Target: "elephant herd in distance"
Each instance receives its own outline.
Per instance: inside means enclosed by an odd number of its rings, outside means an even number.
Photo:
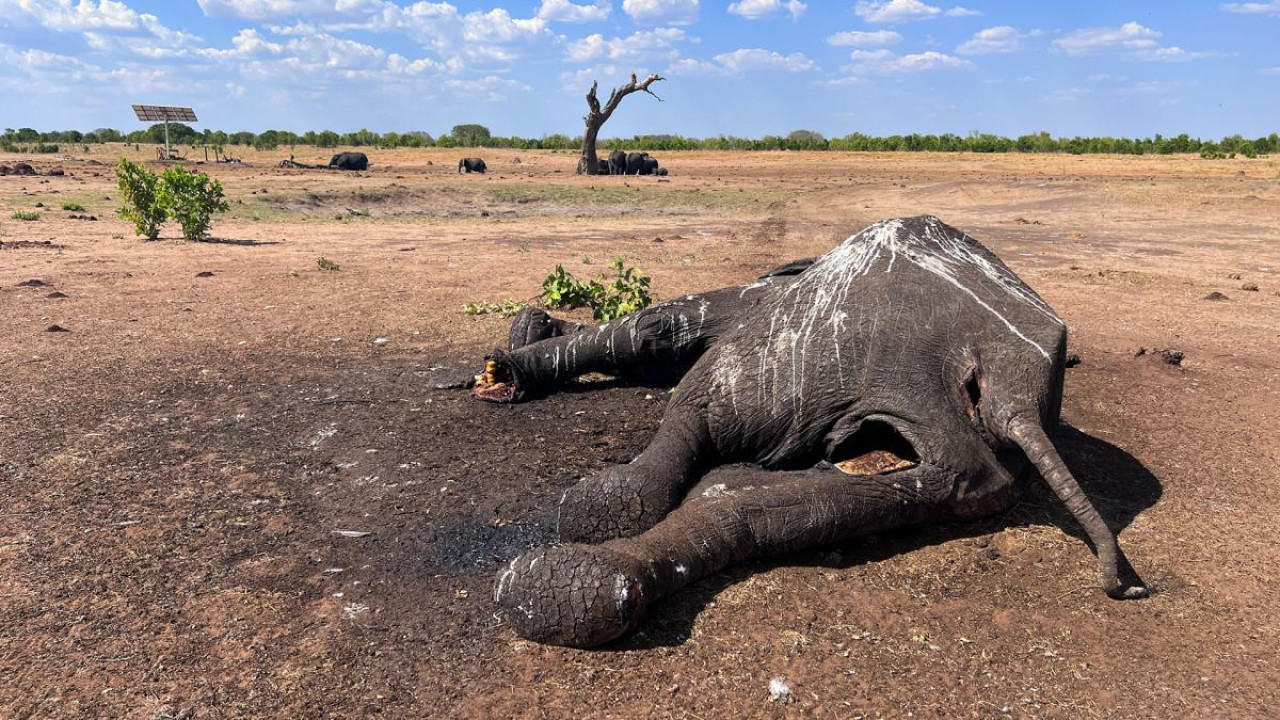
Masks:
[[[644,175],[667,176],[668,170],[659,166],[659,161],[645,152],[628,152],[617,150],[611,152],[607,160],[599,163],[597,174],[604,175]],[[356,152],[342,152],[333,156],[327,168],[350,171],[366,171],[370,164],[367,154]],[[485,173],[488,167],[482,158],[470,157],[460,159],[457,168],[459,173]],[[292,158],[286,165],[296,167],[311,167],[292,162]]]
[[[657,159],[651,156],[646,152],[628,152],[617,150],[610,153],[607,162],[601,162],[598,167],[598,174],[605,175],[648,175],[665,176],[669,173],[666,168],[661,168]]]

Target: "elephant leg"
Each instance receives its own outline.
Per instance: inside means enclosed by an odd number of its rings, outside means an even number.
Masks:
[[[489,357],[484,373],[477,378],[472,393],[474,398],[495,402],[514,402],[528,393],[548,390],[558,384],[591,372],[637,379],[665,382],[677,382],[707,348],[718,316],[705,296],[688,296],[683,299],[657,305],[596,327],[587,326],[573,332],[536,341],[509,351],[497,351]],[[513,327],[513,333],[518,334],[533,330],[550,334],[555,332],[554,323],[537,328],[536,315],[529,313],[526,327]]]
[[[681,500],[710,462],[714,453],[705,422],[677,400],[668,411],[659,429],[646,449],[630,463],[610,467],[581,481],[564,493],[557,510],[559,540],[592,543],[636,535],[659,523]]]
[[[639,536],[593,545],[574,544],[537,548],[517,558],[499,575],[494,597],[521,636],[542,642],[579,647],[595,646],[628,633],[654,602],[696,580],[750,557],[776,555],[869,533],[926,522],[960,518],[992,506],[989,497],[968,507],[954,500],[955,475],[924,466],[872,476],[849,475],[827,464],[803,472],[773,472],[745,467],[726,469],[733,476],[688,500],[651,529]],[[737,490],[711,491],[721,484]]]
[[[596,329],[591,326],[556,318],[545,311],[537,308],[528,307],[523,309],[515,316],[508,337],[508,350],[515,350],[542,340],[569,335],[578,332]]]

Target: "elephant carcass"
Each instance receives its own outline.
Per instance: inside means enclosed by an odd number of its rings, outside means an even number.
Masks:
[[[1013,501],[1015,481],[1029,460],[1085,529],[1097,552],[1100,583],[1111,598],[1142,598],[1147,590],[1120,578],[1125,561],[1113,535],[1059,457],[1050,438],[1060,413],[1066,349],[1066,327],[1050,307],[983,245],[931,216],[876,222],[806,267],[737,288],[687,298],[596,327],[554,327],[532,343],[493,356],[472,393],[486,399],[518,399],[523,392],[593,370],[640,377],[648,366],[686,368],[653,441],[632,463],[605,469],[568,490],[557,507],[562,545],[536,548],[513,560],[496,579],[495,599],[521,636],[554,644],[591,647],[627,633],[656,600],[746,557],[776,555],[890,529],[977,517],[1006,509]]]
[[[348,171],[364,171],[368,169],[369,165],[369,161],[366,153],[354,152],[343,152],[334,155],[331,159],[328,167],[331,169],[336,169]]]

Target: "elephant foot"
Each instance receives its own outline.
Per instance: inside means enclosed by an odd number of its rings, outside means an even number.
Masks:
[[[1149,591],[1147,587],[1137,584],[1128,584],[1117,581],[1113,581],[1104,584],[1104,590],[1109,597],[1116,600],[1125,600],[1142,599],[1149,596]]]
[[[481,374],[475,376],[471,396],[476,399],[489,402],[502,403],[509,403],[517,401],[522,394],[514,373],[508,365],[502,361],[500,356],[496,355],[486,361],[486,365]]]
[[[647,493],[642,481],[633,476],[634,465],[624,465],[607,468],[597,477],[582,481],[565,492],[559,507],[559,536],[561,541],[597,544],[613,539],[636,536],[660,522],[671,510],[671,502],[662,502],[651,492]]]
[[[580,545],[535,548],[518,557],[498,575],[495,590],[495,600],[520,636],[542,643],[581,648],[596,646],[620,637],[634,628],[653,598],[654,584],[642,560],[605,548]]]

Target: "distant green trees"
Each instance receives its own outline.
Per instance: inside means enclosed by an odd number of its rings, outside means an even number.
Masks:
[[[1164,155],[1171,154],[1200,154],[1206,157],[1254,157],[1280,152],[1280,135],[1274,133],[1253,139],[1236,134],[1218,140],[1197,138],[1185,133],[1170,137],[1159,134],[1149,138],[1082,137],[1056,137],[1045,131],[1012,138],[987,133],[953,134],[911,134],[875,136],[857,132],[829,139],[818,131],[800,129],[783,136],[691,138],[672,134],[658,134],[600,140],[600,149],[777,151],[824,151],[1030,153]],[[421,131],[377,133],[366,129],[344,133],[328,130],[297,133],[286,130],[267,130],[263,132],[209,130],[197,131],[182,123],[170,123],[170,140],[175,145],[243,146],[266,150],[297,146],[324,148],[363,146],[391,149],[403,147],[479,147],[557,150],[577,150],[582,138],[556,134],[533,138],[495,136],[482,124],[462,124],[436,136]],[[6,129],[0,137],[0,147],[19,146],[24,152],[39,144],[91,144],[109,142],[156,144],[164,142],[162,124],[127,133],[103,127],[84,134],[75,130],[39,132],[31,128]]]

